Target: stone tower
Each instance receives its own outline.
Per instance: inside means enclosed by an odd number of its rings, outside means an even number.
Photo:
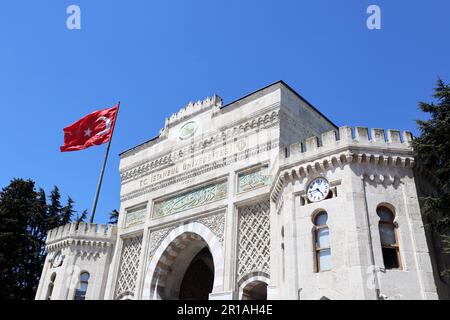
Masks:
[[[105,288],[117,233],[116,227],[112,225],[79,224],[71,223],[52,230],[47,234],[46,247],[47,254],[37,293],[35,299],[46,300],[98,299],[104,296]]]

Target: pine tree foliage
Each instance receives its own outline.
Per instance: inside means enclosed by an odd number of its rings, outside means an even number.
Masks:
[[[64,225],[72,221],[72,218],[75,212],[74,207],[74,203],[73,199],[69,196],[67,200],[67,204],[61,210],[61,215],[60,224],[63,225]]]
[[[112,224],[117,224],[118,222],[119,212],[115,209],[111,211],[109,215],[109,222],[107,223]]]
[[[0,193],[0,289],[0,299],[32,298],[32,294],[37,286],[36,279],[37,274],[33,264],[37,254],[35,249],[37,245],[38,238],[35,238],[31,235],[38,232],[35,225],[36,215],[36,202],[37,196],[33,182],[29,180],[13,180],[9,186],[3,189]]]
[[[77,227],[78,229],[78,225],[83,222],[86,222],[87,216],[89,211],[85,210],[80,214],[82,215],[77,215],[77,217],[75,221],[76,225],[77,223]]]
[[[29,300],[34,299],[45,258],[45,241],[48,230],[69,222],[74,214],[74,202],[69,196],[66,206],[61,206],[61,196],[58,188],[54,187],[48,199],[44,190],[40,189],[36,191],[35,184],[32,180],[15,179],[0,192],[0,300],[10,299],[21,300]]]
[[[61,217],[62,206],[61,203],[61,196],[59,190],[60,189],[56,186],[55,185],[49,197],[50,202],[48,206],[48,213],[49,229],[52,229],[60,225]]]
[[[419,105],[420,110],[428,114],[429,120],[416,120],[420,131],[420,136],[413,141],[413,147],[415,152],[415,156],[419,164],[424,166],[434,176],[438,182],[435,192],[421,198],[422,210],[428,223],[427,227],[430,228],[433,233],[437,233],[442,236],[442,243],[444,247],[444,253],[450,253],[450,162],[450,85],[445,83],[442,79],[438,79],[433,96],[435,101],[431,103],[420,102]]]

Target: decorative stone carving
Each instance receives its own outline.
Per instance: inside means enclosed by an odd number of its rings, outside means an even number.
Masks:
[[[175,175],[164,180],[150,185],[146,185],[136,190],[134,190],[121,196],[121,201],[129,200],[152,191],[160,189],[172,184],[180,182],[223,167],[258,154],[262,152],[269,151],[278,147],[280,142],[277,140],[273,140],[266,143],[255,146],[257,147],[250,148],[236,154],[231,155],[225,158],[220,161],[216,161],[212,163],[208,163],[204,165],[185,172],[180,174]]]
[[[116,292],[115,296],[116,298],[124,294],[134,294],[134,289],[135,289],[139,265],[142,243],[142,236],[131,238],[123,239],[123,244],[120,264],[118,277],[117,279]]]
[[[171,226],[157,230],[152,231],[150,235],[150,241],[149,256],[152,257],[156,250],[158,248],[162,241],[170,232],[172,230],[176,227],[174,226]]]
[[[122,184],[147,175],[156,170],[160,170],[178,161],[188,159],[196,153],[205,151],[205,147],[212,148],[222,145],[225,141],[232,142],[236,138],[240,138],[254,131],[269,128],[279,123],[278,111],[271,111],[255,116],[254,118],[245,120],[226,128],[221,128],[220,132],[214,134],[206,137],[198,142],[172,151],[157,158],[134,163],[129,166],[121,168],[120,172]],[[134,153],[140,148],[133,149]],[[127,155],[126,151],[123,156]]]
[[[125,223],[124,227],[127,228],[131,226],[139,225],[145,221],[145,218],[147,207],[145,206],[133,209],[126,212]]]
[[[223,245],[224,239],[225,217],[224,212],[219,213],[197,219],[189,220],[189,222],[197,222],[202,224],[209,228],[218,238],[222,246]],[[152,231],[150,235],[150,239],[149,256],[152,257],[157,249],[160,245],[165,237],[175,228],[179,225],[172,225],[164,228]]]
[[[46,243],[46,251],[49,253],[58,251],[65,248],[70,247],[71,251],[80,253],[85,252],[107,252],[115,243],[117,232],[117,227],[114,225],[100,225],[81,223],[70,223],[63,226],[50,230],[47,236]]]
[[[217,95],[213,95],[215,96],[205,98],[204,100],[200,100],[194,103],[190,101],[185,107],[180,109],[177,113],[172,114],[169,118],[166,118],[165,124],[165,128],[172,126],[177,123],[178,123],[186,118],[194,115],[206,109],[211,108],[215,106],[220,107],[223,105],[223,100]]]
[[[173,214],[180,211],[185,210],[210,203],[221,199],[225,198],[227,194],[227,181],[223,181],[218,183],[212,184],[195,189],[194,190],[177,195],[165,200],[155,203],[153,217],[156,218]]]
[[[239,208],[239,222],[238,233],[239,231],[238,263],[237,278],[239,280],[250,272],[263,272],[270,275],[270,218],[269,220],[270,204],[268,200],[254,205]]]
[[[250,191],[263,186],[267,185],[269,180],[268,178],[267,171],[268,167],[266,165],[255,170],[242,173],[238,175],[238,192],[243,192]]]
[[[223,246],[224,237],[225,217],[224,213],[220,213],[212,215],[196,220],[195,221],[200,223],[204,225],[210,229],[217,237],[220,241],[220,242]]]
[[[285,169],[280,172],[271,193],[271,200],[276,202],[282,191],[286,182],[314,174],[322,171],[353,164],[351,163],[394,167],[403,168],[412,168],[416,165],[412,153],[411,142],[412,136],[410,132],[406,131],[403,132],[403,141],[400,140],[400,132],[397,130],[387,130],[388,140],[384,138],[384,129],[372,129],[372,134],[369,140],[368,128],[362,127],[357,127],[353,129],[348,126],[339,127],[339,134],[334,130],[322,133],[320,139],[317,135],[306,139],[306,149],[298,147],[301,142],[295,143],[284,149],[280,154],[280,163]],[[321,144],[317,143],[321,140]]]
[[[187,139],[194,135],[198,128],[198,123],[194,121],[189,121],[191,122],[188,122],[181,127],[179,131],[179,137],[182,141],[183,140]]]

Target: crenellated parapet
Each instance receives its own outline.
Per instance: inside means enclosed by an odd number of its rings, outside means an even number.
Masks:
[[[206,110],[214,107],[220,108],[223,104],[223,100],[217,95],[213,95],[215,96],[205,98],[204,100],[200,100],[196,102],[190,102],[183,108],[182,108],[177,112],[173,114],[168,118],[166,118],[165,123],[165,129],[183,121],[187,118]]]
[[[372,129],[370,137],[368,127],[357,127],[353,128],[348,126],[339,127],[339,131],[329,131],[324,133],[319,137],[313,136],[303,141],[293,144],[286,150],[282,150],[282,158],[286,159],[285,163],[294,161],[301,159],[329,153],[330,152],[335,153],[342,149],[350,146],[354,148],[365,148],[382,149],[388,152],[411,152],[410,142],[412,141],[412,134],[408,131],[402,131],[389,129],[386,133],[384,129]]]
[[[344,126],[335,131],[324,132],[320,137],[314,136],[284,148],[280,148],[280,170],[275,183],[272,188],[272,200],[276,201],[286,181],[318,173],[336,167],[340,167],[352,163],[370,164],[413,168],[415,162],[411,145],[413,137],[410,131],[376,129],[371,129],[370,134],[367,127],[354,127]]]
[[[67,246],[92,247],[98,247],[100,248],[109,247],[113,245],[116,239],[117,231],[117,227],[114,225],[110,225],[83,223],[75,224],[77,223],[70,223],[51,230],[47,233],[46,246],[47,252],[54,251]]]

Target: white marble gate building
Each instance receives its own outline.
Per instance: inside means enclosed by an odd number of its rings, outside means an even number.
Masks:
[[[159,136],[120,154],[121,198],[120,216],[117,226],[79,225],[70,224],[50,231],[47,240],[47,255],[36,299],[427,299],[448,298],[449,288],[440,277],[432,246],[424,230],[416,187],[419,182],[410,145],[411,133],[394,130],[338,127],[281,80],[226,105],[216,96],[188,105],[167,119]]]

